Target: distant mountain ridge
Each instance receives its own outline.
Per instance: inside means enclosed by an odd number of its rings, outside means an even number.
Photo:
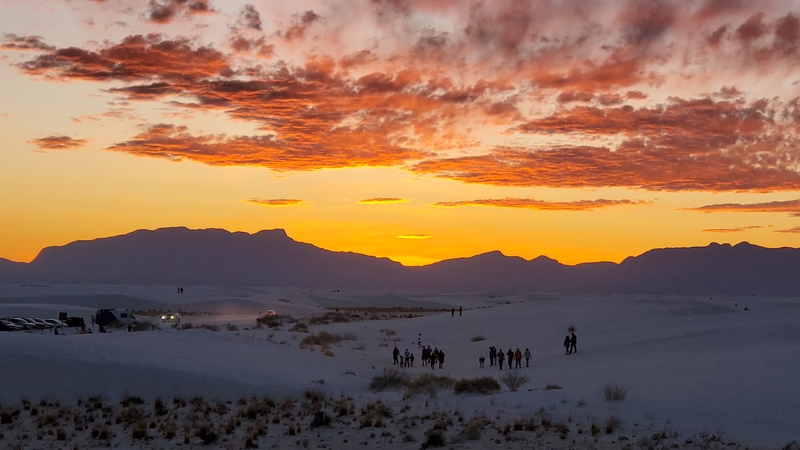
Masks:
[[[799,296],[800,292],[800,249],[790,248],[771,249],[744,243],[734,245],[713,243],[705,247],[655,249],[618,263],[602,262],[567,266],[544,256],[528,260],[494,251],[470,257],[446,260],[423,267],[406,267],[389,259],[348,252],[336,252],[292,240],[282,229],[262,231],[252,234],[214,229],[192,230],[182,227],[135,231],[124,235],[71,243],[43,249],[31,263],[17,263],[0,258],[0,282],[85,284],[137,284],[320,287],[415,291],[504,292],[515,291],[585,293],[645,293],[650,294]]]

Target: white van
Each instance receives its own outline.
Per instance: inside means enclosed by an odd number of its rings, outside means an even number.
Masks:
[[[95,316],[95,323],[99,326],[107,327],[110,326],[122,327],[132,325],[136,325],[140,322],[138,320],[134,315],[134,314],[125,309],[98,309]]]

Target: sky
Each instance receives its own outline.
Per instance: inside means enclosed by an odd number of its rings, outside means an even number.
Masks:
[[[768,247],[800,247],[800,2],[761,0],[626,1],[544,0],[296,0],[292,2],[213,0],[0,0],[0,258],[30,262],[43,247],[161,227],[215,228],[251,232],[282,227],[293,239],[329,249],[387,257],[410,266],[497,250],[529,260],[543,254],[566,264],[621,260],[653,248],[703,246],[711,242],[747,242]]]

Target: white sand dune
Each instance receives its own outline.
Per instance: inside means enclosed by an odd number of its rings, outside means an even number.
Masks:
[[[205,329],[57,336],[47,333],[0,333],[0,402],[7,404],[26,399],[57,398],[65,402],[98,394],[114,399],[128,392],[145,398],[201,395],[207,398],[234,399],[247,395],[298,396],[312,387],[336,396],[347,394],[361,404],[380,398],[397,407],[408,404],[407,416],[434,409],[507,420],[529,417],[541,407],[560,418],[588,423],[590,417],[602,420],[612,415],[621,417],[629,435],[676,429],[684,436],[705,432],[747,445],[776,447],[800,438],[800,395],[796,395],[800,371],[800,303],[794,299],[620,296],[570,296],[511,294],[494,296],[397,294],[354,292],[314,292],[291,289],[233,290],[188,287],[183,296],[211,304],[235,306],[236,298],[250,305],[271,305],[304,316],[325,311],[313,301],[324,297],[348,305],[466,307],[462,317],[447,312],[409,319],[351,322],[311,327],[311,332],[352,333],[359,339],[332,345],[333,357],[299,347],[305,334],[282,329],[243,329],[255,325],[255,315],[186,316],[196,324],[229,321],[238,325],[238,330],[213,332]],[[432,372],[461,378],[502,375],[496,367],[478,368],[478,357],[487,354],[488,347],[532,349],[531,368],[516,369],[530,378],[519,392],[502,391],[492,396],[465,395],[443,392],[433,399],[404,400],[399,392],[372,393],[367,388],[372,377],[391,365],[391,345],[416,352],[418,340],[446,351],[445,367]],[[0,317],[11,311],[40,312],[66,310],[84,313],[97,306],[89,295],[86,307],[71,305],[0,304]],[[177,298],[154,287],[126,287],[120,295],[180,305]],[[598,391],[607,382],[630,388],[625,402],[605,403]],[[565,357],[561,343],[569,325],[576,326],[579,353]],[[432,371],[417,365],[405,370],[412,375]],[[19,299],[19,287],[4,291]],[[547,384],[558,384],[562,389],[544,390]],[[69,287],[65,290],[77,296],[79,289]]]

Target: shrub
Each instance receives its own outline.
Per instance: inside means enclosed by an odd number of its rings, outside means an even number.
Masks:
[[[297,321],[290,316],[276,315],[266,315],[256,319],[256,326],[266,326],[273,329],[277,328],[281,326],[286,323],[292,323]]]
[[[626,387],[616,384],[608,383],[601,388],[601,393],[606,402],[620,401],[624,401],[629,389]]]
[[[472,342],[477,342],[486,340],[486,338],[482,335],[479,334],[474,336],[471,339]]]
[[[307,324],[300,322],[298,322],[288,330],[291,332],[297,332],[308,333],[309,331],[308,325],[305,325]]]
[[[318,345],[324,347],[340,342],[343,340],[355,340],[355,335],[349,333],[343,336],[336,334],[330,333],[323,331],[316,335],[312,334],[304,337],[301,341],[301,346],[313,346]]]
[[[227,323],[226,327],[227,331],[231,332],[232,331],[236,331],[238,330],[238,326],[234,324],[228,323]]]
[[[331,417],[325,411],[321,410],[315,413],[311,423],[311,427],[316,427],[325,426],[329,425],[331,421]]]
[[[453,387],[455,393],[470,393],[489,394],[500,390],[501,388],[500,384],[493,377],[478,377],[480,378],[468,379],[462,379],[455,382]]]
[[[404,372],[394,369],[384,369],[382,373],[373,377],[369,387],[371,391],[378,392],[390,389],[400,389],[408,385],[410,381],[408,375]]]
[[[327,312],[320,316],[314,316],[308,319],[309,325],[324,325],[332,323],[343,323],[350,322],[349,318],[343,314],[337,311],[338,312]]]
[[[426,393],[432,398],[436,396],[439,390],[440,390],[452,387],[456,381],[454,378],[447,376],[441,376],[429,373],[424,373],[414,380],[406,383],[407,391],[404,398],[411,398],[420,393]]]
[[[528,378],[516,371],[510,371],[501,376],[501,381],[508,387],[510,391],[515,392],[522,386],[528,382]]]
[[[195,431],[195,436],[201,439],[204,445],[208,445],[213,443],[217,441],[218,436],[217,432],[209,424],[205,424]]]
[[[437,447],[442,447],[446,445],[446,441],[444,433],[442,430],[435,429],[431,429],[426,432],[425,439],[422,445],[422,448]]]
[[[553,383],[548,383],[544,388],[544,390],[559,390],[563,389],[560,385]]]
[[[469,440],[480,440],[482,433],[484,427],[489,423],[488,419],[484,417],[479,417],[471,420],[465,427],[463,432],[465,437]]]
[[[605,428],[606,434],[612,434],[616,428],[622,424],[622,420],[619,417],[615,416],[610,416],[606,421]]]

